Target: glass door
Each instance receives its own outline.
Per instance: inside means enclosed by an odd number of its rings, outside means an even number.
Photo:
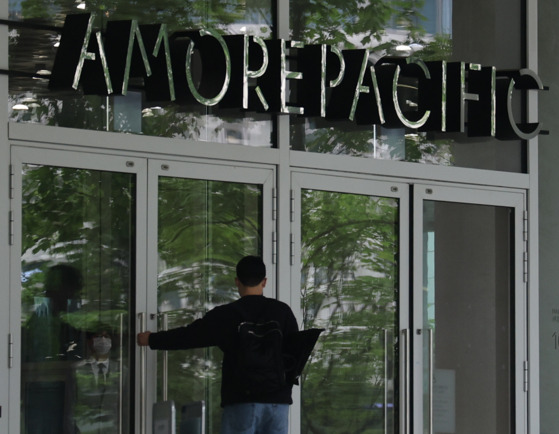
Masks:
[[[414,192],[414,337],[414,432],[467,434],[475,432],[506,434],[525,431],[526,402],[525,371],[527,367],[525,330],[526,298],[523,276],[524,239],[523,235],[524,197],[519,193],[414,185]]]
[[[525,432],[527,407],[526,296],[524,278],[524,195],[518,192],[422,185],[403,185],[357,179],[351,181],[337,177],[295,173],[293,177],[294,196],[292,288],[301,287],[300,320],[304,327],[326,328],[302,377],[299,413],[292,423],[292,432],[373,432],[383,433],[468,434],[474,432],[506,433]]]
[[[20,367],[20,384],[11,383],[12,402],[21,402],[20,408],[11,412],[11,432],[30,434],[105,433],[123,434],[134,429],[132,396],[134,373],[135,332],[134,317],[136,298],[139,291],[137,270],[145,267],[144,259],[137,257],[135,247],[138,242],[137,230],[144,218],[137,216],[138,198],[142,193],[138,175],[145,175],[145,162],[140,160],[23,148],[13,148],[13,191],[18,193],[12,210],[13,234],[12,288],[21,288],[21,298],[11,297],[12,341],[20,350],[13,353],[13,364]]]
[[[402,406],[406,407],[406,377],[400,374],[407,359],[407,336],[399,331],[407,329],[407,294],[405,290],[407,279],[407,256],[401,254],[403,245],[407,244],[408,210],[408,185],[377,182],[297,173],[293,175],[294,199],[294,265],[292,288],[300,288],[301,300],[299,321],[304,329],[316,327],[325,329],[301,378],[300,397],[300,416],[292,418],[292,432],[309,433],[403,433],[407,422]]]
[[[255,167],[227,166],[160,161],[149,161],[149,197],[154,206],[149,208],[150,233],[149,274],[153,280],[149,286],[158,289],[149,300],[150,316],[157,319],[156,327],[160,330],[186,325],[205,314],[211,308],[238,299],[238,294],[234,282],[236,264],[241,257],[248,255],[261,255],[267,264],[269,284],[266,288],[268,297],[275,295],[275,256],[274,229],[272,211],[273,205],[274,171]],[[157,376],[148,387],[154,387],[157,401],[154,406],[153,424],[167,424],[164,417],[160,420],[157,408],[173,405],[175,433],[201,432],[216,433],[220,430],[221,351],[215,348],[184,351],[158,352],[150,363],[157,363]]]

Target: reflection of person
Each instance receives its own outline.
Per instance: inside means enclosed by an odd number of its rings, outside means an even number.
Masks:
[[[48,269],[44,283],[44,298],[36,297],[36,308],[23,330],[23,360],[31,362],[38,362],[75,359],[81,357],[81,332],[71,325],[68,321],[68,314],[75,311],[78,303],[76,299],[82,287],[82,277],[80,272],[72,266],[65,264],[58,264]]]
[[[24,420],[24,432],[30,434],[68,434],[76,432],[72,421],[73,403],[71,396],[75,379],[72,364],[82,356],[81,332],[71,325],[69,319],[77,305],[76,299],[82,287],[82,276],[78,269],[66,264],[59,264],[48,269],[44,282],[44,297],[36,299],[36,309],[22,328],[22,385]]]
[[[236,373],[237,356],[235,338],[239,324],[244,321],[256,321],[261,320],[278,322],[284,336],[299,330],[293,313],[288,305],[280,301],[262,296],[266,282],[266,268],[261,259],[254,256],[247,256],[240,260],[236,267],[237,276],[235,280],[240,298],[234,302],[214,308],[203,317],[186,326],[158,333],[145,332],[137,335],[138,345],[148,345],[153,349],[171,350],[218,346],[224,353],[222,369],[221,404],[223,408],[222,425],[222,434],[263,432],[271,434],[283,434],[288,432],[288,414],[289,406],[292,402],[291,394],[292,384],[288,383],[278,389],[265,391],[256,397],[247,397]]]
[[[119,425],[122,421],[120,416],[122,411],[120,397],[124,392],[123,388],[125,384],[118,361],[111,357],[111,350],[113,346],[113,334],[111,328],[100,323],[97,327],[87,333],[88,357],[75,365],[76,379],[76,387],[75,422],[80,434],[101,433],[119,433]]]

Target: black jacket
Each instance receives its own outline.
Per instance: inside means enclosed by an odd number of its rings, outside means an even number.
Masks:
[[[203,318],[196,320],[189,325],[163,332],[153,333],[149,335],[149,345],[151,349],[172,350],[198,348],[213,346],[219,347],[224,353],[222,368],[221,401],[222,406],[239,403],[252,402],[292,404],[291,392],[292,385],[288,384],[282,389],[266,393],[256,398],[248,398],[241,393],[236,373],[236,345],[237,327],[242,321],[273,320],[279,323],[285,337],[299,330],[292,309],[286,304],[277,300],[258,295],[249,295],[241,298],[231,303],[217,307],[209,311]]]

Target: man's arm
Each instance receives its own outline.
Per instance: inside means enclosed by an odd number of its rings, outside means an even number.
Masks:
[[[159,332],[147,332],[138,333],[137,338],[138,345],[143,346],[148,346],[152,349],[167,350],[174,350],[206,347],[218,345],[223,333],[220,321],[216,320],[217,315],[208,314],[204,317],[196,320],[187,326]]]

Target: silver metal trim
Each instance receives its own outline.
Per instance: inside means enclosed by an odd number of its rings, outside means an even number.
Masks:
[[[409,339],[409,329],[402,329],[402,341],[401,348],[403,355],[404,375],[402,380],[403,386],[403,394],[402,399],[404,412],[403,413],[403,421],[404,425],[403,429],[403,433],[408,434],[409,432],[409,410],[410,410],[408,394],[409,384],[409,353],[408,349]]]
[[[146,427],[146,403],[147,395],[146,397],[147,379],[146,365],[147,351],[146,346],[142,346],[140,352],[140,397],[140,407],[139,411],[140,417],[140,434],[147,434]],[[142,312],[138,313],[138,317],[140,324],[140,332],[146,332],[146,312]]]
[[[168,351],[163,351],[163,364],[162,369],[163,367],[162,378],[162,395],[163,401],[168,401]],[[162,331],[168,331],[168,314],[164,312],[161,316],[162,326]]]
[[[433,402],[434,380],[434,368],[433,345],[433,331],[430,327],[428,330],[427,328],[428,338],[428,347],[429,363],[428,370],[429,382],[428,386],[429,402],[429,434],[433,434],[433,426],[434,428],[433,419]]]
[[[119,382],[119,399],[118,403],[119,425],[118,430],[119,434],[123,433],[124,407],[123,403],[124,395],[124,368],[123,364],[124,356],[123,352],[124,332],[124,313],[119,314],[120,337],[119,360],[120,373]]]
[[[388,330],[383,328],[384,342],[384,391],[383,408],[384,426],[384,430],[385,434],[388,434],[388,412],[387,408],[388,404],[388,388],[387,386],[389,381],[388,374]]]

